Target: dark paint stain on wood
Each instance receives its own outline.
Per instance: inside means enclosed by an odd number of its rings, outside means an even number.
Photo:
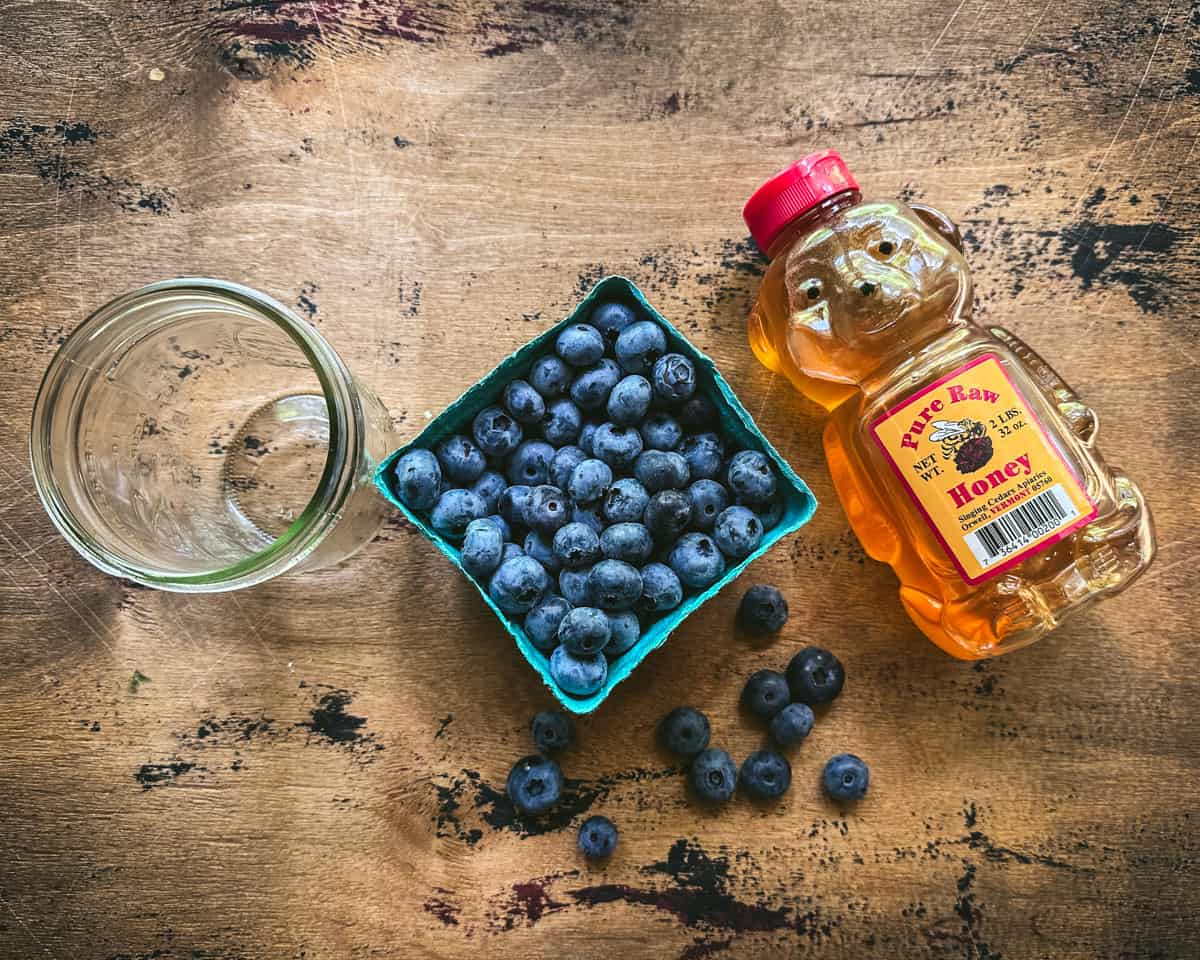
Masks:
[[[1087,290],[1102,282],[1115,282],[1125,287],[1129,295],[1143,312],[1157,313],[1165,306],[1171,281],[1165,257],[1172,253],[1180,236],[1176,230],[1162,223],[1096,223],[1084,218],[1061,233],[1060,250],[1069,257],[1072,275],[1080,281],[1081,289]]]
[[[423,909],[435,917],[445,926],[458,926],[461,906],[445,898],[453,895],[452,891],[439,887],[434,887],[435,895],[427,898],[423,905]]]
[[[133,778],[146,790],[172,783],[178,778],[194,770],[205,770],[194,762],[179,760],[174,760],[161,763],[149,763],[143,764],[133,773]]]

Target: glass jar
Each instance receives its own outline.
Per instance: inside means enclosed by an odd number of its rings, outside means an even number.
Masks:
[[[246,587],[290,571],[309,570],[339,562],[370,541],[390,511],[371,483],[373,468],[396,444],[392,420],[376,395],[356,380],[338,355],[312,326],[272,298],[235,283],[199,278],[184,278],[156,283],[121,296],[96,311],[71,334],[49,365],[35,403],[31,433],[31,459],[37,491],[55,526],[86,559],[104,571],[156,588],[187,592],[225,591]]]

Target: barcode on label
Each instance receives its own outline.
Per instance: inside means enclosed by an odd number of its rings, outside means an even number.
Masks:
[[[966,535],[964,539],[981,565],[986,567],[1065,525],[1080,514],[1061,484],[1053,487],[1003,514],[989,523]]]

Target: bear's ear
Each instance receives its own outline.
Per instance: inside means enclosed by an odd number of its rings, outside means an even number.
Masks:
[[[961,235],[956,225],[948,216],[932,206],[920,203],[911,203],[910,207],[925,223],[950,243],[961,253],[963,248],[963,243]]]

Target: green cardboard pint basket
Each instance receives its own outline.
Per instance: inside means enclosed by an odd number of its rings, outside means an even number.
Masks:
[[[745,567],[781,539],[808,522],[817,505],[811,491],[763,435],[710,358],[701,353],[650,304],[637,286],[624,277],[610,276],[601,280],[567,317],[502,361],[495,369],[434,418],[413,441],[390,454],[376,469],[375,485],[474,585],[516,642],[517,647],[568,712],[586,715],[597,708],[617,684],[627,677],[649,653],[664,643],[671,632],[689,615],[737,577]],[[538,650],[525,634],[520,621],[500,610],[489,596],[486,583],[478,581],[463,569],[459,549],[430,526],[428,518],[412,511],[396,497],[392,482],[395,462],[412,448],[431,449],[444,438],[460,432],[470,435],[473,418],[482,409],[498,402],[505,386],[514,379],[524,378],[534,360],[554,351],[554,341],[564,326],[586,321],[597,302],[618,301],[631,307],[642,318],[653,320],[664,328],[669,349],[689,357],[695,365],[698,379],[697,391],[707,394],[716,406],[724,434],[745,448],[759,450],[768,456],[778,474],[783,509],[780,521],[766,533],[757,551],[728,568],[722,578],[703,592],[684,597],[682,604],[645,626],[636,645],[610,662],[606,683],[593,695],[577,698],[562,692],[549,673],[549,656]]]

